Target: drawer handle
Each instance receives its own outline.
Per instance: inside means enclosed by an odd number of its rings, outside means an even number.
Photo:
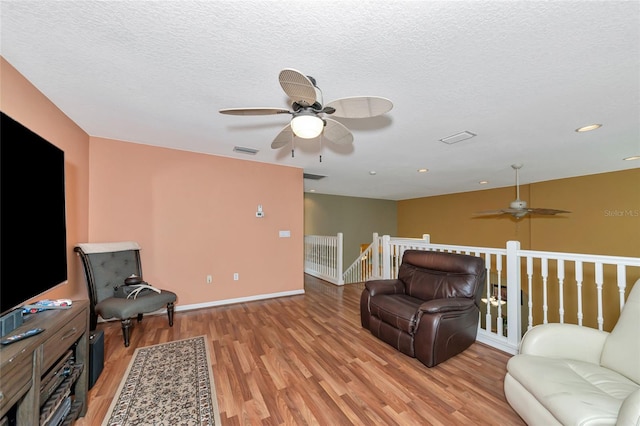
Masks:
[[[76,333],[77,329],[78,328],[74,327],[72,329],[63,336],[61,340],[65,340],[67,338],[72,336]]]

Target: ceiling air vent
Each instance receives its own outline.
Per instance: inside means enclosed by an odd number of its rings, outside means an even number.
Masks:
[[[472,138],[476,136],[477,135],[473,133],[468,131],[464,131],[441,139],[439,139],[439,140],[444,143],[449,144],[454,144],[462,141],[468,139]]]
[[[304,179],[317,180],[319,180],[325,178],[326,176],[321,175],[317,175],[308,173],[304,173],[303,175]]]
[[[234,152],[242,153],[243,154],[254,155],[259,152],[259,150],[251,148],[235,146],[233,149]]]

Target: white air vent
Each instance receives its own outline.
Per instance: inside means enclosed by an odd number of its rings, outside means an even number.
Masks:
[[[235,146],[233,149],[234,152],[242,153],[243,154],[254,155],[259,152],[259,150],[250,148],[244,147]]]
[[[454,144],[462,141],[468,139],[472,138],[476,136],[477,135],[468,131],[464,131],[444,138],[439,140],[444,143],[449,144]]]
[[[319,180],[325,178],[326,176],[321,175],[317,175],[308,173],[304,173],[303,175],[304,179],[317,180]]]

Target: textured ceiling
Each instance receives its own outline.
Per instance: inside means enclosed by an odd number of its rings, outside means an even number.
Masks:
[[[513,163],[522,163],[521,184],[640,167],[639,161],[621,161],[626,157],[640,154],[640,1],[201,1],[37,1],[1,1],[0,54],[89,135],[303,168],[306,173],[328,176],[320,181],[305,180],[305,190],[320,193],[397,200],[514,185]],[[231,116],[219,114],[218,109],[240,107],[290,107],[277,79],[282,68],[294,68],[315,78],[326,102],[349,96],[379,96],[389,98],[395,107],[384,116],[366,119],[339,119],[356,137],[352,146],[343,147],[298,140],[293,158],[289,147],[272,150],[270,144],[291,117],[286,114],[267,116]],[[465,130],[478,136],[450,146],[438,140]],[[582,134],[573,130],[590,123],[603,123],[602,129]],[[254,156],[233,152],[235,145],[260,150]]]

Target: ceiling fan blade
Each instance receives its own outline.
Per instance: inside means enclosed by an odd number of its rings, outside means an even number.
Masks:
[[[498,209],[500,210],[490,210],[475,212],[474,215],[479,216],[490,216],[497,215],[506,214],[511,213],[502,209]]]
[[[293,138],[293,132],[290,125],[286,125],[280,132],[273,141],[271,145],[271,149],[278,149],[283,147],[292,142]]]
[[[492,210],[482,211],[474,213],[474,215],[479,216],[496,216],[500,215],[509,214],[518,219],[519,219],[529,214],[529,209],[524,209],[504,208],[506,209]]]
[[[304,107],[313,105],[317,100],[318,95],[315,86],[309,78],[296,69],[284,68],[279,75],[279,81],[281,86],[284,91],[292,101]]]
[[[529,213],[545,215],[554,215],[560,213],[572,213],[569,211],[555,209],[541,208],[528,208]]]
[[[220,109],[219,112],[223,114],[232,115],[265,115],[282,114],[286,113],[290,114],[292,113],[288,110],[280,108],[260,107],[253,108],[234,108]]]
[[[328,103],[327,106],[336,109],[332,116],[347,118],[366,118],[379,116],[391,110],[393,106],[392,102],[388,99],[380,97],[350,97],[346,98],[341,98]]]
[[[340,145],[344,145],[352,143],[354,139],[352,133],[342,124],[337,121],[328,118],[324,118],[325,122],[326,123],[322,134],[324,139],[330,142]]]

